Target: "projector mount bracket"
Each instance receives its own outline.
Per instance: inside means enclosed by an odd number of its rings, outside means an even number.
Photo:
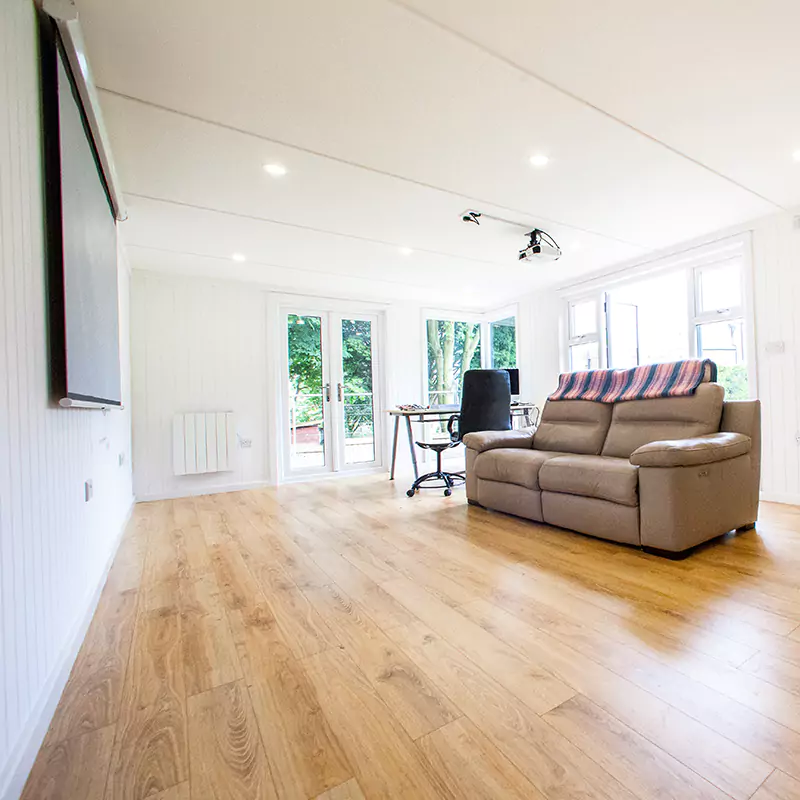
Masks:
[[[490,220],[503,223],[524,230],[526,235],[529,239],[528,248],[539,246],[544,242],[551,246],[560,253],[560,247],[550,234],[538,228],[531,229],[529,225],[511,219],[482,212],[472,209],[467,209],[461,215],[461,221],[465,223],[474,224],[480,226],[482,219]]]

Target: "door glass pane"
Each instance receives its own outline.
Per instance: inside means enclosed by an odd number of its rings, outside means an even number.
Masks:
[[[516,320],[514,316],[509,318],[493,322],[490,326],[491,342],[491,366],[496,369],[517,368],[516,339]]]
[[[639,355],[638,306],[630,303],[616,303],[609,299],[608,327],[610,367],[616,369],[632,368],[639,365]]]
[[[741,278],[741,270],[739,262],[734,262],[710,267],[704,267],[699,270],[698,291],[698,313],[735,308],[741,305],[742,301]]]
[[[599,346],[597,342],[581,344],[570,346],[570,367],[571,371],[581,371],[594,370],[599,368]]]
[[[325,466],[324,435],[324,391],[323,386],[321,317],[288,314],[289,436],[291,469]]]
[[[611,290],[608,294],[608,325],[610,368],[627,368],[639,365],[675,361],[688,358],[690,351],[688,313],[688,291],[685,271],[676,271],[650,277]]]
[[[372,323],[368,320],[342,320],[342,355],[343,381],[341,398],[344,417],[344,444],[345,463],[350,464],[364,463],[375,461],[375,440],[372,347]]]
[[[460,406],[464,372],[470,369],[481,369],[481,327],[479,323],[429,319],[427,323],[428,375],[428,401],[430,405],[451,405]]]
[[[744,359],[743,319],[736,319],[697,325],[698,353],[699,358],[710,358],[718,364],[718,382],[725,387],[725,400],[747,399],[749,395],[747,369]]]
[[[597,332],[597,307],[595,299],[571,304],[570,325],[570,337],[576,337]]]

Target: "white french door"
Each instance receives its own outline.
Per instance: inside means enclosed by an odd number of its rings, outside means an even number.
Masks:
[[[291,307],[283,311],[284,346],[283,350],[284,420],[283,472],[286,478],[376,467],[382,463],[381,424],[377,376],[378,318],[372,315],[338,313]]]

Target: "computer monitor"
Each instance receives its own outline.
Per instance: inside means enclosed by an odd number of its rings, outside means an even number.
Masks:
[[[510,389],[510,393],[512,396],[519,395],[520,391],[519,384],[519,369],[515,368],[510,368],[505,370],[509,375]]]

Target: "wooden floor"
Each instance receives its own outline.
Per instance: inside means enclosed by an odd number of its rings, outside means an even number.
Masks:
[[[25,799],[140,800],[423,798],[521,798],[630,800],[634,798],[797,800],[800,790],[800,508],[764,505],[758,530],[713,545],[678,563],[468,506],[461,491],[447,499],[436,493],[408,499],[402,486],[379,476],[137,505],[95,616],[24,794]]]

